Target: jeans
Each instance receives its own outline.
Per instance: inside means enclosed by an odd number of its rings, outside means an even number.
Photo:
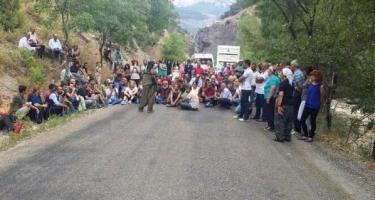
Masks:
[[[229,109],[231,109],[229,108],[233,105],[232,104],[230,99],[223,98],[219,98],[217,102],[218,102],[219,106]]]
[[[256,93],[256,102],[255,100],[256,112],[254,118],[257,119],[261,119],[265,121],[266,120],[265,117],[264,109],[265,103],[264,94],[260,94]]]
[[[319,112],[319,110],[314,109],[306,107],[305,106],[301,119],[302,128],[304,133],[305,138],[306,137],[313,138],[315,135],[316,126],[316,122],[317,116]],[[310,116],[311,129],[309,133],[307,126],[306,121],[309,116]]]
[[[107,102],[108,105],[114,105],[119,104],[122,100],[120,98],[116,97],[112,97],[108,99]]]
[[[96,101],[91,99],[87,99],[89,100],[85,100],[86,109],[87,108],[95,108],[97,105]]]
[[[274,125],[275,109],[275,98],[271,98],[269,103],[266,103],[265,105],[264,112],[265,116],[268,126],[271,130],[274,130],[275,126]]]
[[[294,111],[293,113],[294,129],[295,131],[301,133],[301,123],[298,119],[298,113],[301,102],[301,95],[302,95],[299,91],[295,90],[294,89],[293,100],[294,108],[293,106]]]
[[[157,97],[156,95],[156,103],[159,104],[166,105],[167,103],[167,98],[162,97],[158,95]]]
[[[194,108],[193,108],[189,102],[182,102],[180,105],[181,109],[184,110],[195,110],[193,111],[199,110]]]
[[[241,102],[240,100],[241,111],[239,117],[244,119],[247,120],[249,119],[250,112],[249,111],[250,107],[250,103],[249,99],[251,94],[251,90],[241,90]]]

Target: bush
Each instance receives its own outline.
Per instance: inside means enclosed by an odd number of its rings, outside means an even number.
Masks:
[[[33,56],[31,53],[26,50],[22,49],[19,49],[21,56],[25,66],[28,70],[30,73],[30,77],[33,85],[42,84],[44,81],[44,74],[42,68],[42,64],[37,61]]]

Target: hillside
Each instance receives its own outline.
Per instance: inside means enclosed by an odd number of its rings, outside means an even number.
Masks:
[[[200,53],[212,53],[216,58],[217,50],[217,45],[238,45],[239,41],[238,24],[240,20],[241,16],[248,14],[253,15],[255,11],[255,7],[250,7],[245,9],[238,13],[232,16],[230,16],[217,22],[210,26],[199,29],[195,37],[196,51]]]
[[[59,79],[59,75],[61,70],[60,63],[55,60],[45,57],[41,59],[35,56],[31,57],[27,55],[17,47],[19,39],[23,37],[32,28],[36,28],[39,40],[42,44],[47,45],[48,41],[52,36],[52,34],[57,34],[61,42],[63,42],[63,33],[61,26],[60,18],[56,18],[52,26],[46,25],[45,16],[35,13],[36,4],[33,2],[21,1],[18,14],[20,21],[13,31],[5,31],[0,28],[0,93],[3,95],[11,95],[15,93],[19,84],[24,84],[30,87],[37,85],[42,85],[45,89],[49,83],[58,83]],[[100,33],[93,31],[81,31],[75,30],[70,33],[69,42],[70,46],[79,45],[81,55],[79,59],[81,63],[87,62],[89,74],[94,74],[96,62],[100,61],[99,46],[100,48]],[[139,61],[151,57],[140,48],[137,39],[134,37],[128,45],[119,45],[114,42],[112,44],[121,48],[121,53],[125,61],[129,61],[135,59]],[[102,70],[104,78],[111,76],[110,66],[104,65]]]
[[[232,1],[229,0],[225,1],[216,1],[218,2],[203,1],[199,2],[189,5],[182,6],[177,4],[176,9],[180,18],[180,22],[181,26],[191,34],[195,35],[200,28],[210,25],[220,18],[220,16],[227,12]]]

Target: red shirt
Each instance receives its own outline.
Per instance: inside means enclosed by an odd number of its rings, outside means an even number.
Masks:
[[[205,88],[204,88],[203,92],[205,96],[210,97],[214,96],[215,94],[215,89],[211,87],[207,87]]]
[[[197,67],[195,70],[195,75],[203,75],[204,73],[204,69],[200,67]]]

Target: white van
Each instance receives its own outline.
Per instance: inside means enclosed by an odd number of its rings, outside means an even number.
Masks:
[[[191,59],[196,61],[200,63],[202,68],[204,68],[206,70],[208,68],[209,64],[214,64],[214,59],[213,54],[208,54],[199,53],[192,55]]]

